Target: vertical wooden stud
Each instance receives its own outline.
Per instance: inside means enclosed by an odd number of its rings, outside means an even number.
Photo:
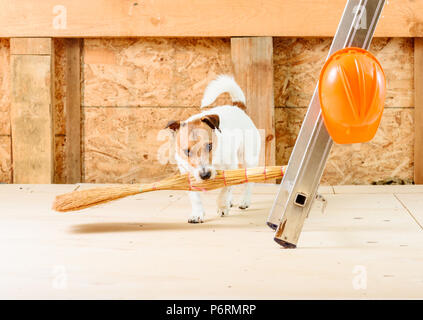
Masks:
[[[81,40],[79,39],[65,39],[66,61],[66,91],[65,110],[66,128],[65,157],[65,179],[66,183],[76,183],[81,182],[81,111],[80,113],[81,107],[80,68]]]
[[[264,159],[262,158],[261,165],[275,165],[275,126],[274,119],[273,54],[273,42],[272,37],[238,37],[231,39],[231,53],[235,79],[243,90],[246,97],[247,112],[254,122],[257,128],[264,130],[264,149]]]
[[[416,184],[423,184],[423,38],[415,38],[414,45],[414,78],[415,100],[415,136],[414,159],[414,180]]]
[[[53,116],[52,110],[54,98],[54,71],[53,42],[51,38],[12,38],[10,42],[11,58],[11,87],[12,91],[11,108],[12,153],[13,165],[13,183],[52,183],[54,174],[54,149]]]

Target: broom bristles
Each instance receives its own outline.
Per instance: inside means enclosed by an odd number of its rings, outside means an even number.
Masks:
[[[287,166],[271,166],[269,167],[261,167],[245,169],[225,170],[218,170],[214,179],[198,181],[188,174],[177,175],[166,179],[156,183],[124,185],[109,187],[94,188],[92,189],[75,191],[57,196],[53,205],[54,210],[61,212],[75,211],[140,193],[159,190],[176,190],[199,191],[206,191],[228,186],[252,182],[263,182],[267,180],[282,178]]]

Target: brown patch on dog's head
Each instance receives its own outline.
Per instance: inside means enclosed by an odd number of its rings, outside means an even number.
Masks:
[[[220,119],[218,115],[212,114],[213,115],[208,115],[201,118],[201,121],[205,123],[212,129],[216,129],[220,131],[219,124],[220,126]]]
[[[233,105],[239,108],[244,111],[246,111],[246,107],[244,103],[240,101],[235,101],[234,100]]]
[[[170,120],[172,121],[169,121],[165,128],[166,129],[168,128],[174,131],[175,131],[179,130],[180,126],[180,121],[174,120]]]

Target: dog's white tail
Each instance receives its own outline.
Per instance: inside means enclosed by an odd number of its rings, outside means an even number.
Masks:
[[[220,75],[214,80],[210,82],[205,91],[201,104],[201,108],[209,105],[213,103],[220,94],[227,92],[230,94],[232,101],[235,105],[239,105],[235,103],[238,102],[244,106],[246,102],[244,94],[242,90],[239,86],[235,81],[233,77],[228,75]]]

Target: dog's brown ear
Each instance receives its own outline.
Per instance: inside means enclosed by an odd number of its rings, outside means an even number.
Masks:
[[[207,115],[201,118],[201,121],[205,123],[213,129],[216,129],[220,131],[220,126],[219,128],[220,123],[220,119],[218,115],[214,114],[210,115]]]
[[[166,129],[168,128],[174,131],[175,131],[179,130],[180,126],[180,121],[172,120],[170,121],[169,121],[165,128]]]

